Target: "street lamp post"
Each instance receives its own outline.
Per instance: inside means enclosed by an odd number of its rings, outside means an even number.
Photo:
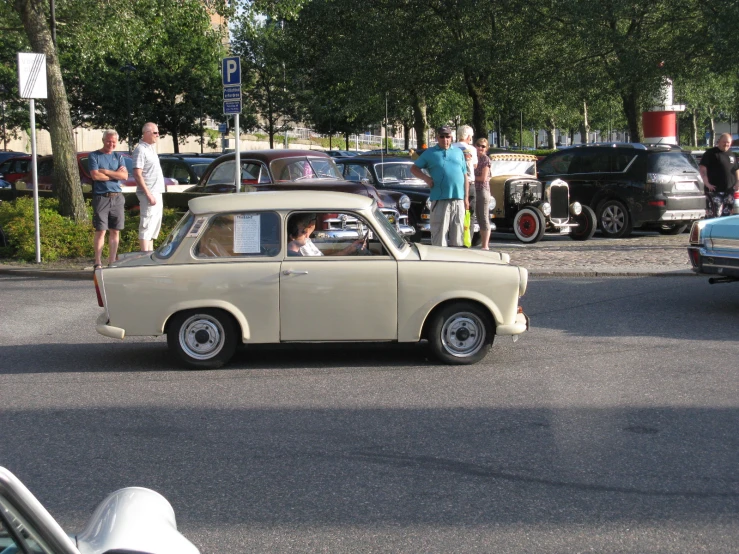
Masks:
[[[126,64],[120,68],[120,71],[124,72],[126,77],[126,89],[127,111],[127,141],[129,152],[132,152],[131,135],[131,112],[130,89],[130,73],[137,70],[134,66],[130,64]]]

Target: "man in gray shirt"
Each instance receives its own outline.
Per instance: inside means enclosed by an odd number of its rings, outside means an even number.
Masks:
[[[158,128],[156,124],[149,122],[142,127],[142,137],[133,153],[133,174],[138,186],[136,192],[140,205],[139,243],[141,251],[146,252],[153,250],[153,241],[158,237],[161,227],[163,212],[163,201],[162,196],[165,186],[158,155],[154,147],[159,137]]]

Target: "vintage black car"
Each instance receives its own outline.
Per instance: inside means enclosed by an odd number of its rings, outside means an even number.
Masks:
[[[560,179],[548,180],[538,179],[536,169],[537,156],[515,153],[496,153],[490,155],[490,186],[494,220],[498,230],[511,230],[522,243],[533,243],[539,241],[547,231],[568,235],[574,240],[589,240],[596,230],[596,218],[592,209],[577,202],[570,202],[568,183]]]

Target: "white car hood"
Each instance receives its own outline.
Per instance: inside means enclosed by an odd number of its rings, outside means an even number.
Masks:
[[[493,251],[485,251],[478,249],[466,249],[450,247],[442,247],[426,245],[419,243],[415,243],[421,260],[426,261],[446,261],[476,263],[501,264],[508,264],[510,261],[510,254]]]
[[[168,501],[160,494],[152,490],[139,487],[128,487],[110,494],[96,509],[82,532],[77,535],[77,546],[81,554],[101,554],[111,550],[119,551],[142,552],[153,554],[199,554],[198,549],[177,531],[174,510]]]

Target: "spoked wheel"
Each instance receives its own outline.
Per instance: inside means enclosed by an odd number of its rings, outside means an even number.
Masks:
[[[573,221],[579,225],[570,231],[570,236],[573,240],[582,241],[591,239],[594,235],[597,225],[597,221],[595,213],[589,206],[582,205],[582,212],[577,216],[573,216]]]
[[[526,243],[534,243],[539,241],[543,237],[545,230],[545,219],[543,214],[538,208],[532,207],[525,207],[517,212],[513,222],[513,231],[519,241]]]
[[[231,359],[235,351],[237,342],[236,333],[236,326],[231,316],[225,312],[218,310],[203,309],[183,312],[176,314],[168,326],[167,337],[169,347],[180,361],[190,369],[215,369],[220,367]]]
[[[610,200],[603,203],[599,209],[599,218],[600,228],[604,236],[611,238],[620,238],[630,236],[632,229],[632,222],[628,211],[624,204],[616,200]]]
[[[432,352],[440,360],[449,364],[473,364],[483,359],[491,348],[494,338],[494,331],[490,315],[480,307],[474,304],[466,302],[459,302],[445,307],[435,314],[430,323],[428,338]]]

